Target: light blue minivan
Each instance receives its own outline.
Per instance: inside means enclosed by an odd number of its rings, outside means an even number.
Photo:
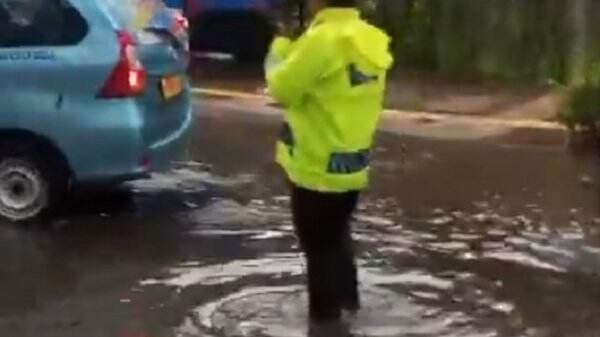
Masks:
[[[153,171],[169,169],[169,164],[184,157],[193,122],[189,84],[186,74],[187,62],[187,42],[181,38],[177,20],[169,21],[159,0],[0,0],[0,217],[15,222],[26,222],[48,214],[62,202],[73,184],[86,183],[113,184],[143,177]]]

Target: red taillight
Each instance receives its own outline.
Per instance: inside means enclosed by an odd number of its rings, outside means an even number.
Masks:
[[[100,97],[105,98],[123,98],[136,96],[141,94],[145,91],[146,85],[146,72],[137,55],[136,44],[135,40],[131,34],[127,31],[118,31],[117,34],[120,50],[119,61],[102,89],[100,93]]]

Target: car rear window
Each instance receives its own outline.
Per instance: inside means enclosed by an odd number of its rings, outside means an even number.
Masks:
[[[89,27],[77,9],[66,0],[0,0],[0,47],[54,46],[65,46],[78,44],[86,36]]]
[[[134,31],[139,31],[148,27],[151,21],[157,13],[166,8],[166,7],[162,0],[105,0],[110,10],[122,26]]]

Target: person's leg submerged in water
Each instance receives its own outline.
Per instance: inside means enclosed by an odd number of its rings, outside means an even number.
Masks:
[[[353,194],[348,196],[345,203],[347,207],[343,221],[343,230],[339,262],[341,270],[342,284],[341,304],[344,309],[355,312],[361,309],[361,302],[358,287],[358,273],[356,263],[354,244],[352,237],[350,224],[351,220],[351,216],[357,204],[358,197],[358,193]]]
[[[296,187],[292,188],[292,204],[295,226],[302,247],[305,253],[308,268],[308,284],[311,319],[318,321],[328,321],[340,319],[342,309],[356,311],[361,307],[358,292],[357,272],[355,262],[352,240],[350,233],[349,220],[358,200],[358,192],[353,192],[337,194],[329,193],[320,193]]]

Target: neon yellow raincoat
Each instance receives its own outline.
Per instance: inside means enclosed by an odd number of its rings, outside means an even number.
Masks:
[[[286,122],[277,146],[277,162],[283,167],[291,181],[298,186],[315,191],[339,193],[364,189],[368,184],[369,158],[375,132],[382,110],[387,70],[391,67],[393,60],[389,52],[389,37],[382,31],[361,20],[358,10],[341,8],[328,8],[319,13],[306,33],[295,41],[279,37],[273,42],[266,64],[266,75],[269,91],[286,109],[285,118]]]

